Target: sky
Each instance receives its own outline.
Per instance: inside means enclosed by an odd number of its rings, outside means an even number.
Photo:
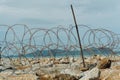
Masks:
[[[38,28],[49,28],[56,27],[60,25],[61,25],[67,28],[70,25],[74,25],[73,17],[72,14],[70,6],[72,4],[74,9],[77,21],[78,24],[82,24],[87,25],[92,28],[102,28],[110,30],[116,33],[120,34],[120,0],[0,0],[0,25],[8,25],[21,24],[25,24],[29,26],[31,28],[35,27]],[[4,40],[4,31],[0,26],[0,37],[3,37]],[[13,34],[11,31],[10,35],[8,32],[9,39],[14,39]],[[18,29],[17,32],[20,35],[22,33],[20,29]],[[64,41],[67,39],[65,38],[63,39],[66,39],[62,41]]]
[[[73,19],[70,7],[71,3],[72,4],[74,8],[77,21],[78,24],[82,24],[90,26],[92,28],[104,28],[110,30],[114,31],[112,32],[120,33],[119,31],[120,29],[120,8],[120,0],[0,0],[0,24],[12,25],[17,24],[25,24],[29,26],[30,27],[37,27],[48,28],[57,27],[58,25],[62,25],[66,27],[67,27],[72,24],[73,26],[74,24]]]

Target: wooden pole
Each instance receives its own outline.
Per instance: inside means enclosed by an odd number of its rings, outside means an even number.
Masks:
[[[76,19],[74,12],[74,10],[72,5],[71,3],[71,8],[72,12],[75,25],[78,38],[80,49],[81,53],[80,51],[83,63],[83,67],[85,67],[85,63],[84,58],[82,46],[79,33],[78,27]]]

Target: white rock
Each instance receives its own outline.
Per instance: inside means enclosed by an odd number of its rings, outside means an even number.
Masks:
[[[33,63],[32,68],[33,71],[40,68],[40,64],[34,64]]]
[[[0,73],[3,74],[10,75],[14,73],[14,71],[12,70],[5,70]]]
[[[80,65],[81,66],[79,63],[75,62],[76,63],[71,63],[70,67],[73,69],[80,69]]]
[[[63,70],[59,73],[64,74],[69,74],[75,76],[80,76],[78,75],[82,72],[79,70],[67,69]]]
[[[78,80],[97,80],[100,76],[100,70],[97,68],[93,68],[92,70],[84,72],[84,76]]]
[[[14,72],[14,74],[19,75],[20,74],[24,74],[25,72],[21,70],[18,70]]]
[[[75,62],[74,58],[72,57],[70,58],[69,59],[71,63]]]
[[[6,68],[4,66],[0,66],[0,71],[4,70]]]
[[[0,80],[7,80],[2,76],[0,76]]]

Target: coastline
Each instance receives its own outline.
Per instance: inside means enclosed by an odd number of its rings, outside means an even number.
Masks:
[[[16,80],[10,78],[17,78],[17,80],[22,80],[22,78],[25,80],[41,80],[42,77],[42,80],[47,80],[48,77],[49,79],[50,80],[55,80],[57,79],[51,79],[56,77],[55,76],[61,77],[62,74],[63,78],[65,74],[66,75],[71,78],[72,77],[73,79],[73,76],[77,80],[82,80],[82,78],[86,77],[81,74],[89,73],[92,70],[96,69],[95,71],[99,70],[98,71],[102,74],[98,74],[101,75],[97,77],[99,77],[99,80],[104,80],[105,76],[103,78],[103,74],[106,75],[108,74],[105,72],[112,71],[110,75],[114,73],[114,74],[119,73],[120,75],[120,71],[118,71],[118,69],[120,70],[120,56],[104,56],[97,55],[93,56],[87,57],[85,59],[86,68],[85,69],[82,65],[82,61],[80,57],[67,57],[59,58],[61,57],[53,58],[39,58],[35,59],[29,58],[21,58],[21,60],[19,59],[13,59],[10,63],[6,58],[1,60],[3,60],[3,62],[0,66],[1,67],[0,78],[2,77],[6,78],[1,80],[5,80],[7,79],[12,80]],[[110,68],[101,69],[97,68],[97,65],[100,65],[100,62],[105,59],[112,60]],[[34,76],[33,79],[29,77],[27,79],[27,76],[31,76],[29,75]],[[116,76],[120,79],[119,75],[113,75]],[[108,79],[110,77],[112,77],[108,75]],[[81,78],[81,75],[83,76]],[[21,78],[22,75],[23,77]],[[77,79],[78,78],[79,76],[79,79]],[[68,80],[70,79],[65,79]],[[107,78],[106,80],[108,80]],[[3,76],[4,75],[6,76]],[[38,79],[39,78],[41,79]]]

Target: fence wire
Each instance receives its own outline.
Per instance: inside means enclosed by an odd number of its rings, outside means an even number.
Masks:
[[[70,56],[71,55],[74,57],[76,53],[73,51],[79,51],[78,39],[76,35],[77,35],[76,33],[75,26],[70,25],[69,27],[60,26],[49,29],[41,28],[30,28],[29,26],[22,24],[16,24],[11,26],[5,25],[0,25],[0,44],[1,52],[0,50],[1,58],[8,60],[6,64],[7,64],[9,61],[11,65],[18,65],[16,64],[15,63],[15,58],[18,58],[18,61],[23,65],[29,64],[29,66],[32,66],[31,64],[33,59],[39,59],[47,56],[52,57],[58,57],[56,56],[60,54],[60,55],[62,54],[66,56]],[[107,49],[112,50],[108,53],[110,54],[115,52],[112,51],[117,50],[119,50],[120,41],[120,37],[119,34],[117,34],[109,30],[100,28],[98,29],[92,29],[91,27],[84,25],[78,25],[81,38],[81,42],[84,50],[86,50],[91,53],[89,53],[89,55],[93,55],[91,54],[96,52],[92,49],[95,48],[99,49],[99,52],[103,54],[102,49]],[[4,64],[5,62],[1,60],[1,63]],[[49,54],[45,54],[46,51]],[[25,60],[25,61],[22,59],[23,57]],[[30,68],[34,69],[32,67]],[[57,55],[56,54],[54,53],[57,53]],[[31,55],[28,55],[29,54]]]

